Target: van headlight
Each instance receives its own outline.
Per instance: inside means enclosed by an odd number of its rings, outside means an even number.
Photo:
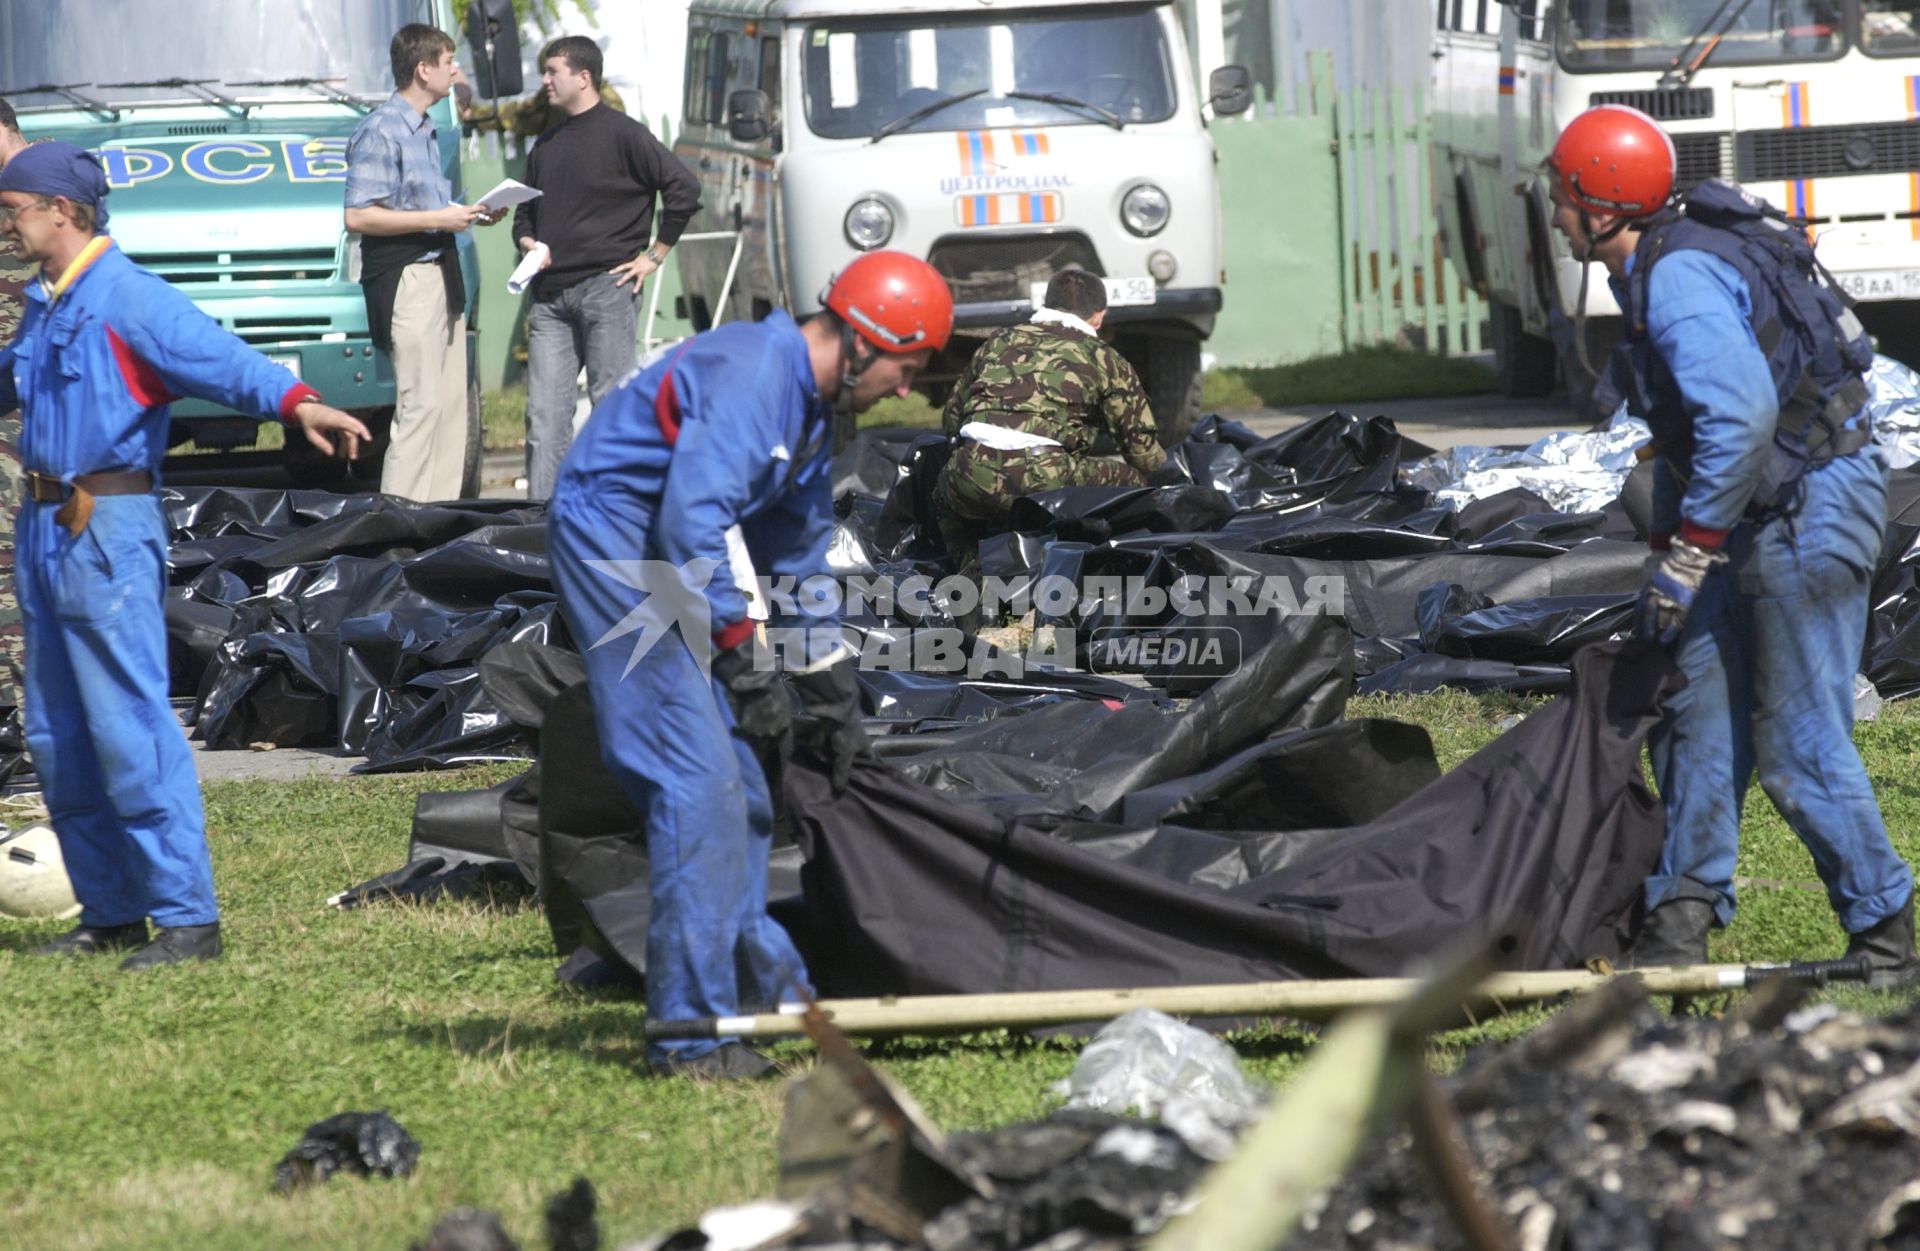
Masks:
[[[1161,188],[1151,184],[1143,184],[1128,191],[1123,199],[1120,213],[1123,224],[1130,233],[1143,237],[1153,236],[1164,228],[1170,216],[1170,200]]]
[[[869,251],[882,246],[890,239],[895,227],[894,214],[881,200],[867,197],[855,203],[847,213],[844,224],[845,235],[849,243],[862,251]]]

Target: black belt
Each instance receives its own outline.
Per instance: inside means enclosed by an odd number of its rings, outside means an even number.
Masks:
[[[94,496],[146,494],[153,490],[153,481],[150,473],[143,470],[113,471],[76,475],[71,486],[57,477],[29,470],[25,474],[25,489],[29,500],[40,503],[65,503],[76,488]]]

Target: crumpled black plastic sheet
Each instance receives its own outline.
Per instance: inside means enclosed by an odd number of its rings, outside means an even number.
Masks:
[[[1634,644],[1606,644],[1576,656],[1574,691],[1537,711],[1449,774],[1428,782],[1364,824],[1305,830],[1262,831],[1005,818],[910,781],[879,763],[861,763],[846,795],[836,798],[820,772],[797,766],[786,772],[787,801],[811,854],[803,871],[810,920],[806,952],[817,987],[827,995],[969,993],[1399,974],[1420,955],[1475,942],[1490,944],[1508,968],[1570,968],[1593,956],[1616,956],[1630,933],[1643,886],[1664,838],[1663,814],[1641,778],[1639,748],[1679,675],[1663,655]],[[1404,753],[1391,742],[1353,745]]]
[[[1908,468],[1890,474],[1888,507],[1889,521],[1878,568],[1869,591],[1870,617],[1861,670],[1874,684],[1882,699],[1899,699],[1920,690],[1920,473]]]
[[[195,695],[194,731],[213,748],[243,748],[262,741],[284,746],[338,746],[366,756],[368,770],[428,767],[525,754],[520,733],[488,700],[474,670],[480,658],[499,644],[530,639],[565,641],[546,565],[544,517],[536,505],[468,501],[455,506],[414,505],[390,498],[199,487],[167,492],[171,583],[167,613],[175,692]]]
[[[342,1113],[309,1126],[300,1142],[282,1158],[275,1170],[275,1188],[284,1195],[302,1187],[326,1183],[337,1174],[379,1177],[404,1177],[412,1174],[421,1150],[420,1144],[384,1111]]]
[[[1353,635],[1355,689],[1366,692],[1465,689],[1564,690],[1568,659],[1582,645],[1624,630],[1627,603],[1642,581],[1645,473],[1631,478],[1620,502],[1597,514],[1556,514],[1527,491],[1507,491],[1452,512],[1397,473],[1413,448],[1386,420],[1333,413],[1267,439],[1215,416],[1200,422],[1148,488],[1073,488],[1022,499],[1009,530],[982,543],[981,572],[1020,589],[1045,576],[1140,579],[1162,589],[1191,576],[1281,579],[1296,589],[1332,578],[1344,589],[1338,610]],[[201,488],[168,492],[171,582],[167,615],[174,693],[196,701],[188,720],[209,746],[334,745],[366,755],[365,770],[417,769],[526,754],[525,735],[489,698],[473,667],[490,648],[528,639],[570,649],[547,572],[542,510],[510,501],[422,507],[383,497]],[[944,438],[925,431],[871,431],[835,460],[839,521],[830,554],[831,571],[897,589],[954,572],[930,520],[932,486],[948,450]],[[1192,697],[1275,636],[1276,615],[1145,615],[1085,595],[1058,624],[1074,630],[1078,674],[1053,680],[1083,696],[1117,673],[1139,673],[1170,696]],[[1889,699],[1920,689],[1920,476],[1895,472],[1886,547],[1876,576],[1862,668]],[[868,679],[875,714],[892,734],[934,731],[1000,715],[1014,698],[961,675],[895,669]],[[886,614],[852,617],[863,637],[974,627],[938,602],[901,594]],[[1233,630],[1238,654],[1214,668],[1159,662],[1168,640],[1217,637]],[[1420,597],[1446,595],[1451,609],[1423,618]]]

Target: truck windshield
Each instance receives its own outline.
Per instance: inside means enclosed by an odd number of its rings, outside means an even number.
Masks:
[[[868,138],[894,122],[945,98],[963,97],[901,128],[905,131],[946,131],[1027,126],[1104,125],[1101,109],[1126,123],[1163,121],[1173,114],[1178,97],[1172,59],[1159,14],[1152,5],[1067,14],[1057,12],[928,15],[917,22],[838,22],[813,26],[805,34],[804,76],[807,123],[816,134],[830,138]],[[1012,92],[1050,95],[1084,102],[1096,108],[1008,96]]]
[[[83,94],[110,103],[199,100],[185,88],[109,87],[100,84],[177,79],[210,80],[209,85],[258,80],[316,78],[356,95],[381,98],[393,90],[386,49],[395,30],[408,22],[432,20],[430,0],[195,0],[174,5],[139,0],[0,0],[0,91],[19,109],[71,105],[61,97],[14,94],[40,84],[90,84]],[[247,87],[229,93],[257,99],[264,89]],[[297,88],[275,88],[275,94],[297,95]]]
[[[1832,59],[1846,51],[1846,0],[1755,0],[1743,6],[1738,0],[1723,5],[1720,0],[1568,0],[1559,28],[1559,55],[1567,69],[1596,72],[1666,68],[1697,33],[1701,36],[1688,54],[1688,61],[1706,54],[1705,66]]]

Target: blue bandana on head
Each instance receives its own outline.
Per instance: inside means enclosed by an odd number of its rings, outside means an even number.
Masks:
[[[96,233],[104,231],[109,215],[104,201],[109,192],[103,169],[91,154],[75,145],[56,141],[31,144],[8,160],[0,172],[0,192],[15,192],[45,197],[64,197],[73,203],[89,205],[94,209]]]

